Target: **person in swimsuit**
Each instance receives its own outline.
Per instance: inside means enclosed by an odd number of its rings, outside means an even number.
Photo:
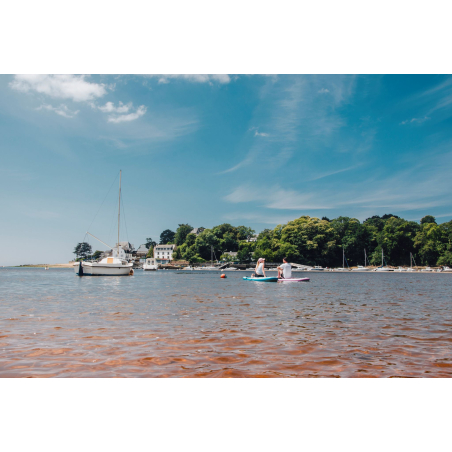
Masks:
[[[259,258],[257,264],[256,263],[255,273],[251,276],[254,277],[266,277],[265,272],[264,265],[265,267],[265,259],[263,258]]]

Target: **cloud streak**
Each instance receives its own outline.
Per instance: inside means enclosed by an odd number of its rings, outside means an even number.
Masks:
[[[224,74],[215,74],[211,75],[207,74],[154,74],[150,75],[147,75],[147,77],[158,78],[158,84],[166,84],[170,82],[170,80],[177,80],[177,79],[185,81],[192,83],[205,83],[214,84],[212,83],[226,84],[230,83],[231,79],[230,75]]]
[[[75,102],[81,102],[90,101],[103,96],[107,93],[105,85],[86,81],[87,76],[81,75],[15,75],[13,81],[8,85],[13,89],[24,93],[33,92],[47,95],[53,98],[65,99],[69,99]]]
[[[35,109],[38,110],[45,110],[52,111],[61,116],[67,118],[72,118],[78,114],[79,110],[75,111],[71,111],[66,105],[62,104],[58,107],[54,107],[48,104],[44,104],[39,107]]]
[[[139,118],[145,114],[147,110],[147,109],[144,105],[140,105],[134,113],[125,114],[121,115],[112,115],[108,117],[108,122],[115,123],[128,122],[133,121]]]

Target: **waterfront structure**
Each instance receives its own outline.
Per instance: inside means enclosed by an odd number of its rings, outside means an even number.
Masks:
[[[197,236],[202,233],[205,229],[206,228],[201,227],[199,228],[195,228],[189,233],[195,234]]]
[[[158,263],[157,263],[155,258],[147,258],[144,263],[142,268],[146,271],[156,271],[158,268]]]
[[[160,245],[156,245],[154,248],[154,257],[156,261],[157,264],[168,264],[172,260],[172,256],[175,249],[176,249],[176,245],[172,244],[162,245],[164,244]]]
[[[136,251],[136,256],[140,258],[145,257],[146,257],[147,254],[149,250],[143,243]]]

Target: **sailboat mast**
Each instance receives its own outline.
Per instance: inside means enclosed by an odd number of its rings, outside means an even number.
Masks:
[[[211,265],[213,268],[213,246],[211,246]]]
[[[121,178],[122,172],[120,169],[119,187],[119,195],[118,214],[118,242],[117,240],[118,258],[119,256],[119,245],[120,227],[120,212],[121,194]]]
[[[364,248],[364,255],[365,259],[364,262],[364,266],[365,268],[367,264],[366,261],[366,251]]]
[[[345,267],[345,250],[343,247],[343,270]]]
[[[382,268],[384,265],[384,261],[383,248],[382,249]]]

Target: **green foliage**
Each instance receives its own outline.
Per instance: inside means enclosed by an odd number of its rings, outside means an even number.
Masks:
[[[156,242],[152,240],[152,238],[148,237],[150,238],[146,238],[146,240],[145,244],[146,248],[150,249],[152,246],[152,248],[156,246],[157,244]]]
[[[193,227],[188,224],[179,224],[179,226],[176,231],[174,239],[175,244],[179,246],[180,245],[182,245],[185,241],[186,237],[190,234],[193,229]]]
[[[79,243],[78,243],[73,252],[76,256],[77,259],[86,259],[88,255],[92,254],[92,249],[88,242],[81,242]]]
[[[153,258],[154,254],[154,247],[152,244],[149,248],[148,252],[146,256],[146,258]]]
[[[223,254],[222,256],[221,254],[220,260],[224,262],[232,262],[236,259],[235,258],[228,254]]]
[[[92,259],[96,260],[99,259],[102,253],[101,251],[97,250],[92,254],[92,257],[91,255]]]
[[[430,215],[427,215],[423,217],[420,222],[421,224],[422,225],[431,223],[436,224],[436,218]]]
[[[191,233],[192,227],[186,224],[179,225],[175,240],[180,242],[173,255],[174,259],[182,259],[192,262],[210,261],[212,246],[217,258],[221,255],[221,260],[233,259],[223,253],[236,250],[238,262],[248,263],[262,257],[268,262],[281,262],[284,256],[290,262],[331,267],[342,266],[342,250],[345,249],[345,255],[350,266],[364,265],[364,249],[373,265],[381,265],[381,250],[383,249],[387,265],[409,265],[410,253],[413,253],[417,263],[421,265],[452,265],[452,221],[438,225],[433,217],[429,216],[424,217],[421,224],[403,219],[392,214],[367,218],[362,224],[357,218],[341,217],[333,219],[304,216],[271,229],[266,229],[259,233],[256,243],[247,241],[256,231],[244,226],[235,227],[226,223],[205,230],[197,236]]]
[[[168,229],[162,232],[160,236],[160,244],[171,244],[174,242],[175,234],[174,232]]]

